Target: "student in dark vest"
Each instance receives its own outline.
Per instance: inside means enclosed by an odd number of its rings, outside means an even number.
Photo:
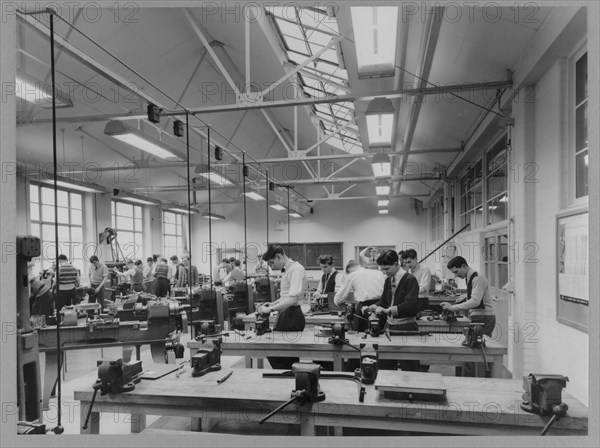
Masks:
[[[320,298],[325,299],[329,293],[337,293],[341,287],[343,275],[339,274],[333,265],[334,259],[332,255],[325,254],[319,256],[318,260],[317,260],[323,273],[319,283],[315,292],[313,293],[312,300],[316,302]],[[333,362],[329,361],[312,361],[321,365],[322,370],[333,370]]]
[[[323,274],[315,292],[313,295],[313,300],[332,292],[337,293],[341,287],[342,281],[342,275],[340,275],[333,265],[335,259],[330,255],[320,255],[318,261]]]
[[[368,309],[375,312],[380,318],[380,326],[383,319],[385,327],[391,330],[418,331],[416,317],[419,307],[418,300],[419,284],[414,276],[401,269],[398,254],[393,250],[385,250],[377,259],[378,267],[387,277],[385,281],[382,295],[379,301],[372,305]],[[420,371],[420,362],[415,360],[401,360],[397,362],[393,360],[379,360],[379,369],[397,369],[398,363],[402,371]]]
[[[458,299],[454,305],[447,302],[441,303],[442,308],[452,311],[461,311],[468,310],[471,322],[476,323],[483,323],[483,333],[490,337],[495,327],[496,319],[491,295],[489,289],[489,282],[485,277],[469,267],[466,260],[462,256],[457,256],[448,261],[447,268],[456,276],[467,281],[467,291],[466,298],[462,297]],[[476,364],[484,364],[482,363],[465,363],[464,370],[464,376],[470,377],[475,376],[476,370]],[[486,371],[485,376],[490,378],[491,372]]]
[[[467,293],[466,298],[460,298],[453,304],[446,302],[441,303],[442,308],[452,311],[460,311],[469,310],[470,318],[472,322],[479,322],[484,324],[483,329],[484,334],[491,336],[495,326],[496,320],[492,298],[489,289],[489,283],[487,279],[476,271],[469,267],[466,260],[462,256],[457,256],[448,261],[447,268],[456,276],[467,281]]]

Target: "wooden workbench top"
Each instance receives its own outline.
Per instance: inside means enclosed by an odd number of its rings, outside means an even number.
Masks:
[[[523,392],[522,381],[502,379],[442,377],[447,391],[445,400],[440,402],[412,401],[398,400],[386,398],[372,386],[366,386],[366,395],[363,403],[358,402],[358,386],[354,381],[339,379],[320,379],[320,388],[326,395],[325,401],[312,404],[312,410],[317,424],[330,426],[347,425],[354,419],[360,418],[410,421],[416,424],[433,424],[448,425],[448,431],[457,433],[481,425],[481,429],[493,427],[510,435],[525,428],[532,434],[539,433],[549,419],[522,411],[519,406]],[[295,378],[262,378],[263,372],[282,372],[270,370],[233,369],[233,374],[228,380],[218,385],[217,380],[232,370],[224,369],[196,378],[192,377],[189,370],[178,378],[172,373],[155,381],[143,380],[133,391],[117,395],[97,396],[97,402],[117,403],[159,408],[198,409],[198,417],[208,416],[201,413],[211,405],[211,417],[217,417],[213,406],[218,405],[222,415],[239,414],[252,421],[258,418],[256,412],[265,414],[289,398],[291,390],[295,387]],[[568,415],[555,423],[549,434],[563,430],[581,434],[587,433],[588,421],[588,409],[563,390],[563,401],[569,405]],[[75,400],[91,401],[92,392],[92,388],[74,393]],[[301,408],[294,404],[288,409],[299,412],[311,412],[311,405],[306,405]],[[245,416],[244,410],[253,411]]]

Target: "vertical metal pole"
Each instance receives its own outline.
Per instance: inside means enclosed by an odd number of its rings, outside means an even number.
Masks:
[[[288,251],[287,255],[290,256],[290,187],[288,184],[287,189],[287,218],[288,238],[288,243],[287,247]]]
[[[269,178],[268,171],[267,169],[265,179],[266,177],[266,243],[268,249],[269,241]]]
[[[192,271],[191,267],[192,265],[192,241],[191,218],[191,202],[190,179],[190,152],[189,129],[189,112],[186,112],[186,148],[187,170],[187,190],[188,212],[188,253],[190,265],[188,276],[188,303],[192,304],[192,283],[191,279]],[[193,339],[193,307],[191,307],[190,314],[190,323],[189,321],[190,333]]]
[[[207,180],[208,184],[209,215],[209,248],[208,252],[209,256],[209,260],[210,278],[211,282],[210,286],[212,295],[213,285],[212,246],[212,211],[211,188],[211,180],[210,178],[211,168],[210,139],[210,125],[207,130],[207,151],[208,161],[207,159],[208,173],[209,175]]]
[[[245,279],[247,295],[248,313],[250,313],[254,310],[250,310],[250,294],[248,282],[248,268],[247,245],[247,208],[246,185],[246,176],[248,168],[245,163],[246,154],[243,152],[243,166],[242,170],[243,182],[243,199],[244,221],[244,250],[245,272]]]
[[[54,431],[58,434],[63,432],[61,421],[62,416],[61,407],[61,401],[62,385],[61,376],[62,358],[60,336],[60,324],[59,303],[58,299],[60,284],[59,250],[58,219],[58,214],[57,173],[57,152],[56,129],[56,95],[55,72],[55,50],[54,27],[54,13],[49,13],[50,23],[51,76],[52,86],[52,133],[53,155],[53,170],[54,192],[55,253],[56,273],[57,295],[55,302],[57,324],[56,329],[56,346],[58,362],[57,367],[57,425]]]

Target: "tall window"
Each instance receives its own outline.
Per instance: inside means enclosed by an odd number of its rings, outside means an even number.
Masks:
[[[183,219],[183,215],[181,214],[167,211],[163,211],[163,227],[163,254],[167,259],[173,255],[178,255],[180,258],[183,254],[183,229],[182,225]]]
[[[462,177],[460,182],[461,200],[461,226],[471,223],[471,230],[482,227],[483,225],[483,208],[482,203],[483,199],[482,164],[482,160],[479,160],[467,170],[466,174]]]
[[[587,83],[588,74],[587,69],[587,52],[575,60],[575,100],[574,104],[575,110],[575,197],[576,199],[588,196],[588,134],[587,130],[588,126],[587,113],[588,98]]]
[[[507,234],[501,233],[491,235],[485,238],[485,253],[484,260],[486,276],[488,277],[490,287],[500,289],[508,283],[508,238]]]
[[[124,257],[127,259],[143,259],[144,255],[143,248],[142,206],[112,200],[111,204],[112,220],[112,227],[117,231],[117,240]]]
[[[87,275],[84,269],[84,252],[82,216],[82,194],[58,189],[57,196],[58,235],[59,254],[64,254],[75,267],[79,269],[83,276]],[[41,256],[34,260],[35,264],[33,272],[37,273],[49,268],[55,260],[55,240],[54,189],[46,187],[30,184],[30,233],[41,238]]]
[[[430,232],[431,240],[435,241],[443,239],[444,235],[444,216],[443,203],[442,205],[443,198],[438,198],[431,207],[430,218]]]
[[[507,168],[506,145],[507,147],[506,134],[486,153],[487,168],[486,173],[487,194],[486,192],[487,220],[488,225],[508,219],[507,174]]]

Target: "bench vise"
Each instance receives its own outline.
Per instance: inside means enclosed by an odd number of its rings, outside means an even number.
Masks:
[[[325,400],[325,396],[324,392],[320,391],[319,382],[320,372],[321,366],[313,363],[303,363],[299,362],[292,365],[292,372],[295,378],[295,388],[291,393],[291,398],[257,422],[262,424],[271,417],[282,410],[294,402],[301,404],[319,402]]]
[[[193,377],[198,377],[212,371],[217,371],[221,369],[220,361],[222,350],[221,346],[222,342],[222,337],[219,337],[215,339],[201,341],[203,344],[209,342],[210,347],[204,348],[199,348],[195,354],[191,358],[191,365],[193,369],[192,374]]]
[[[111,394],[117,394],[135,389],[135,384],[141,381],[142,369],[141,361],[137,361],[129,363],[124,361],[120,358],[116,360],[107,360],[103,359],[97,361],[98,371],[98,378],[92,387],[94,391],[88,412],[82,428],[86,430],[98,390],[102,395]]]
[[[271,331],[269,318],[271,313],[256,313],[255,332],[258,337],[259,336]]]
[[[525,392],[522,394],[523,401],[520,406],[522,410],[542,416],[549,415],[553,415],[540,434],[545,435],[555,421],[566,415],[568,408],[567,404],[562,401],[562,389],[566,387],[566,382],[569,381],[568,377],[562,375],[548,374],[529,374],[529,376],[523,378],[523,387]]]

